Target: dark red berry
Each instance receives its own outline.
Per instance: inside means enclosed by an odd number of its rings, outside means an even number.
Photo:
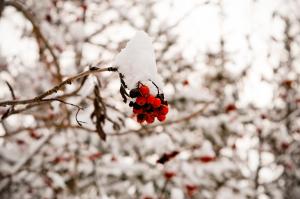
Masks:
[[[282,81],[282,85],[287,86],[285,87],[291,88],[292,87],[293,81],[288,79]]]
[[[289,148],[289,143],[285,142],[284,142],[282,143],[281,144],[281,148],[285,150]]]
[[[189,185],[185,185],[185,186],[187,193],[188,196],[191,197],[196,193],[197,189],[198,189],[196,185],[188,184]]]
[[[143,106],[143,110],[146,112],[153,112],[153,107],[149,104],[148,103]]]
[[[181,83],[185,86],[189,85],[189,81],[187,80],[185,80]]]
[[[129,94],[131,98],[135,98],[141,95],[139,89],[135,88],[137,89],[134,89],[130,90]]]
[[[47,22],[51,23],[52,22],[52,18],[50,14],[46,14],[45,18]]]
[[[23,140],[19,139],[18,140],[17,138],[16,143],[19,145],[23,145],[27,143]]]
[[[165,171],[164,173],[164,177],[168,180],[169,180],[175,176],[177,174],[175,172],[171,171]]]
[[[133,113],[138,114],[143,113],[143,109],[139,109],[133,108]]]
[[[225,112],[228,113],[232,111],[234,111],[238,108],[234,105],[236,104],[228,104],[225,108]]]
[[[141,199],[153,199],[153,198],[149,196],[145,196]]]
[[[199,161],[203,162],[204,163],[208,163],[215,160],[215,157],[207,155],[205,155],[200,157],[199,156]]]
[[[144,122],[146,118],[145,119],[145,114],[138,114],[137,116],[137,120],[139,123],[143,123]]]
[[[157,109],[155,109],[152,113],[153,116],[156,117],[159,115],[160,115],[159,110]]]
[[[31,138],[36,139],[40,139],[42,136],[36,131],[32,129],[30,131],[29,129],[29,134]]]

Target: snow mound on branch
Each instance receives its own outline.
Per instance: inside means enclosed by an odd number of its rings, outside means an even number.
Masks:
[[[115,60],[115,64],[118,68],[119,72],[124,75],[125,82],[129,89],[135,88],[138,82],[140,82],[149,86],[152,93],[156,93],[157,90],[151,81],[153,81],[161,90],[162,86],[162,81],[160,77],[157,72],[156,62],[154,50],[151,38],[143,31],[137,31],[136,35],[129,41],[124,49],[122,49],[120,53],[116,56]]]

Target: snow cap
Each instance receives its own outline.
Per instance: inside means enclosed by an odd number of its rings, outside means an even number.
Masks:
[[[129,41],[124,49],[122,49],[120,53],[116,56],[115,60],[115,64],[118,68],[119,72],[124,75],[125,82],[129,89],[135,88],[138,82],[140,82],[149,86],[151,93],[156,94],[157,90],[151,81],[153,81],[161,90],[162,86],[162,81],[157,72],[156,61],[155,56],[154,49],[152,45],[152,39],[148,35],[148,34],[143,31],[137,31],[135,36]]]

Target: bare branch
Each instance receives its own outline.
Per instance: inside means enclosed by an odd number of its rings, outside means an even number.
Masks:
[[[65,85],[70,84],[74,81],[92,74],[94,74],[106,71],[113,71],[113,72],[117,71],[117,68],[113,67],[102,68],[94,67],[93,67],[88,70],[68,78],[56,86],[52,88],[38,96],[31,99],[23,100],[18,100],[4,101],[0,102],[0,106],[14,105],[23,104],[27,104],[36,103],[41,101],[46,97],[52,94],[57,92],[62,89]]]
[[[40,29],[40,28],[35,20],[33,15],[26,9],[25,9],[23,5],[16,1],[5,1],[4,4],[6,6],[11,6],[15,8],[19,11],[29,20],[33,27],[33,32],[36,34],[37,38],[41,39],[41,40],[49,51],[53,59],[54,64],[56,68],[56,76],[60,83],[62,81],[62,77],[59,64],[58,58],[49,42],[44,35]]]

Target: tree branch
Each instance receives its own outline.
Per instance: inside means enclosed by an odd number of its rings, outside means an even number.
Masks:
[[[54,64],[56,68],[56,74],[57,78],[59,81],[60,82],[62,81],[62,77],[59,64],[58,58],[54,52],[53,48],[52,47],[46,38],[41,31],[33,16],[29,11],[25,9],[23,5],[16,1],[5,1],[4,4],[4,6],[11,6],[13,7],[22,13],[26,19],[28,19],[32,25],[33,29],[33,32],[36,34],[37,38],[41,39],[45,46],[47,48],[53,59]]]
[[[92,67],[88,70],[83,72],[69,78],[63,81],[59,84],[54,87],[43,93],[38,96],[31,99],[21,100],[16,100],[4,101],[0,102],[0,106],[14,105],[23,104],[27,104],[36,103],[42,101],[43,101],[44,98],[50,95],[59,91],[63,87],[67,84],[71,84],[74,81],[87,76],[91,74],[94,74],[106,71],[110,71],[114,72],[118,70],[116,69],[118,68],[114,67],[100,68],[96,67]]]

